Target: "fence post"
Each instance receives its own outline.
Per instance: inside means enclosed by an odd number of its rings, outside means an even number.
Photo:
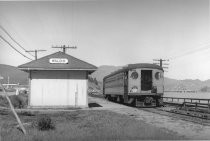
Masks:
[[[196,101],[195,110],[196,112],[197,110],[197,103]]]

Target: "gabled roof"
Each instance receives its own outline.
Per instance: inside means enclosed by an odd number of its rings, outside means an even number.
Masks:
[[[22,65],[18,66],[19,69],[24,70],[85,70],[93,72],[94,71],[98,68],[97,67],[84,61],[83,61],[72,56],[62,52],[56,52],[56,53],[46,56],[36,60],[30,62]],[[68,59],[68,63],[50,63],[50,59],[52,59],[53,58],[57,58]]]

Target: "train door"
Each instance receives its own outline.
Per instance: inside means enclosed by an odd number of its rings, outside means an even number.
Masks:
[[[152,70],[141,70],[141,90],[144,91],[152,90]]]

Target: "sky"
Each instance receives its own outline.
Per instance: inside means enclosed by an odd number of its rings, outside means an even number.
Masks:
[[[165,63],[169,64],[164,76],[176,79],[196,79],[205,80],[210,79],[210,19],[209,0],[85,0],[73,1],[48,1],[44,2],[36,1],[0,1],[0,26],[4,28],[21,46],[28,50],[43,49],[48,51],[38,53],[38,58],[48,55],[61,50],[52,48],[52,46],[59,46],[64,45],[77,46],[77,49],[69,49],[66,53],[97,66],[106,65],[122,66],[127,64],[136,63],[154,63],[153,59],[170,59]],[[4,64],[16,66],[29,62],[30,60],[22,56],[13,49],[4,41],[0,38],[0,64]],[[33,58],[30,54],[27,53],[10,39],[1,28],[0,35],[23,54],[28,57]]]

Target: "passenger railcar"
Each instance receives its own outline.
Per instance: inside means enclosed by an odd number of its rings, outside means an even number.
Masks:
[[[103,96],[109,100],[120,102],[127,104],[131,104],[138,107],[160,106],[164,103],[163,102],[162,98],[164,89],[164,72],[163,68],[157,65],[153,64],[140,63],[142,64],[130,64],[123,68],[116,71],[105,77],[104,76],[103,83]]]

